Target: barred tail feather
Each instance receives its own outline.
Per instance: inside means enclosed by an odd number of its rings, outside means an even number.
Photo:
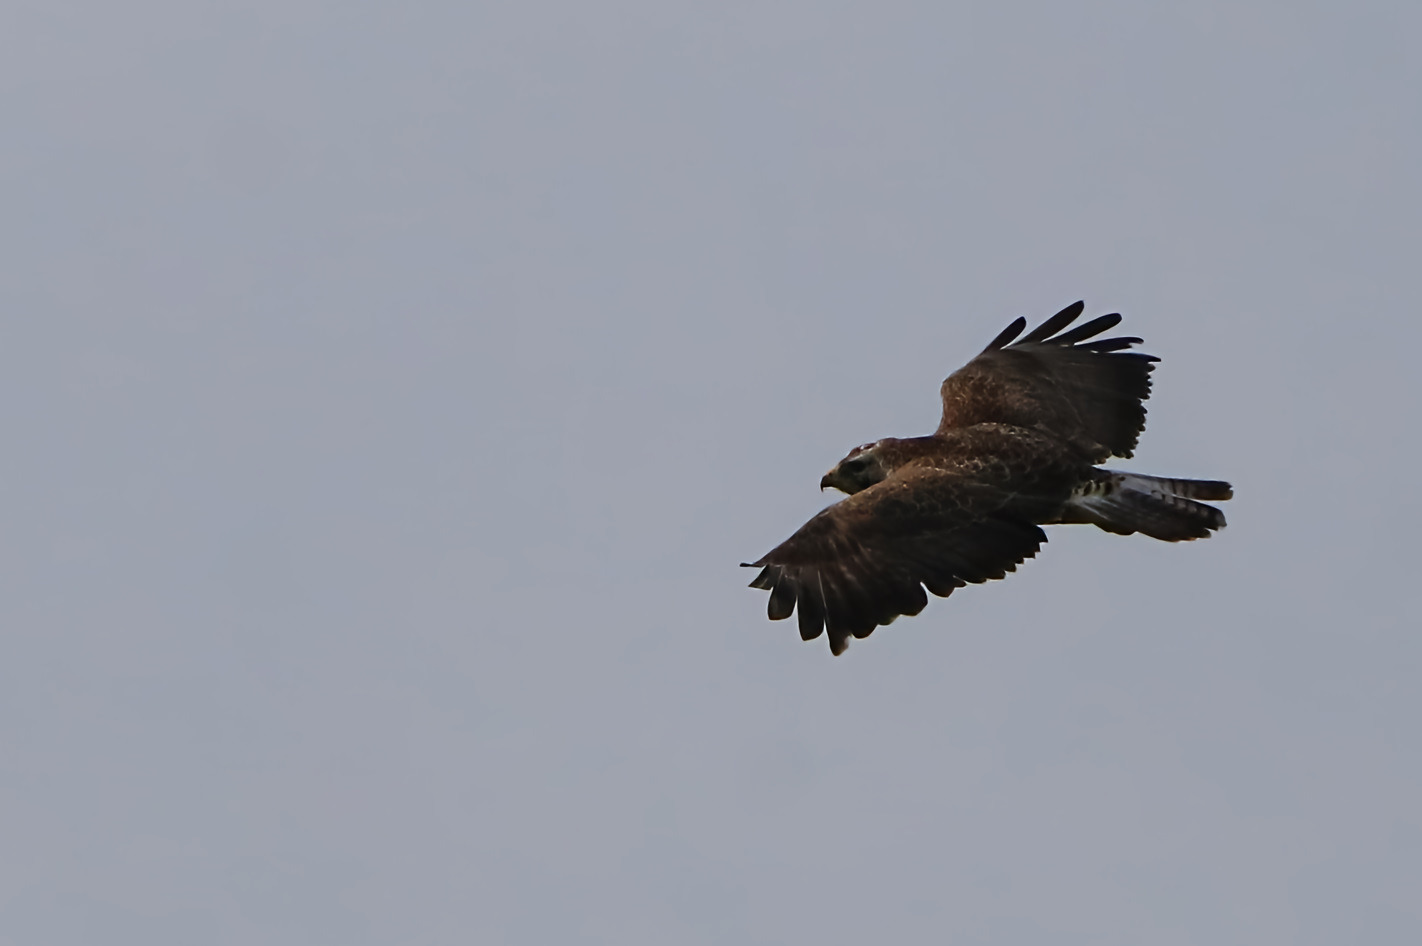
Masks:
[[[1063,522],[1090,523],[1115,534],[1141,533],[1164,541],[1178,541],[1206,537],[1227,524],[1223,512],[1199,500],[1222,501],[1232,498],[1231,484],[1221,481],[1178,479],[1098,469],[1093,477],[1078,487],[1068,502],[1062,517]]]

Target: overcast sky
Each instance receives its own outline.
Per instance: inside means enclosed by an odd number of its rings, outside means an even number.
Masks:
[[[0,942],[19,944],[1062,944],[1410,944],[1422,941],[1422,616],[1417,605],[1419,261],[1422,256],[1422,6],[1400,2],[671,3],[17,2],[0,14],[0,87],[5,117],[0,255]],[[855,443],[934,429],[939,382],[1019,314],[1038,320],[1081,297],[1163,357],[1134,470],[1233,480],[1229,529],[1179,546],[1067,526],[1009,580],[963,590],[834,657],[766,614],[743,569],[830,500],[818,478]]]

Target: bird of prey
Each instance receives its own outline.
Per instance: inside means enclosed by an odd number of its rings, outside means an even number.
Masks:
[[[797,611],[801,638],[812,641],[826,631],[833,655],[901,615],[916,615],[927,606],[927,591],[943,598],[966,584],[1002,578],[1047,541],[1040,525],[1083,522],[1117,534],[1141,533],[1166,542],[1201,538],[1226,525],[1220,510],[1201,501],[1229,500],[1233,488],[1222,481],[1167,478],[1100,468],[1110,456],[1130,458],[1144,426],[1154,356],[1126,350],[1143,340],[1136,337],[1096,338],[1122,321],[1119,314],[1102,315],[1071,328],[1085,306],[1077,301],[1018,339],[1028,323],[1019,317],[970,362],[942,382],[943,420],[933,435],[906,439],[886,438],[856,447],[821,479],[821,488],[836,487],[849,496],[814,516],[791,537],[749,567],[762,568],[750,586],[769,591],[768,618],[781,621]]]

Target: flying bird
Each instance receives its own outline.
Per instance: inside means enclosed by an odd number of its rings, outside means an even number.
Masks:
[[[1205,537],[1226,525],[1222,511],[1203,502],[1231,499],[1232,487],[1221,481],[1157,477],[1102,468],[1108,457],[1130,458],[1144,426],[1155,356],[1128,350],[1140,337],[1096,338],[1122,321],[1120,314],[1103,315],[1072,327],[1085,308],[1077,301],[1019,339],[1027,323],[1019,317],[970,362],[942,382],[942,421],[933,435],[905,439],[887,438],[853,448],[820,482],[849,496],[821,511],[759,561],[741,564],[762,569],[749,586],[769,591],[768,617],[780,621],[797,612],[801,638],[808,641],[826,633],[833,655],[901,615],[916,615],[927,606],[927,592],[944,598],[962,586],[1005,577],[1047,541],[1041,525],[1081,523],[1121,535],[1136,533],[1171,542]]]

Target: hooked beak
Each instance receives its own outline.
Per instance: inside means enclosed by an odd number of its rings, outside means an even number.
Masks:
[[[823,476],[820,483],[821,492],[834,485],[832,477],[833,477],[833,470]]]

